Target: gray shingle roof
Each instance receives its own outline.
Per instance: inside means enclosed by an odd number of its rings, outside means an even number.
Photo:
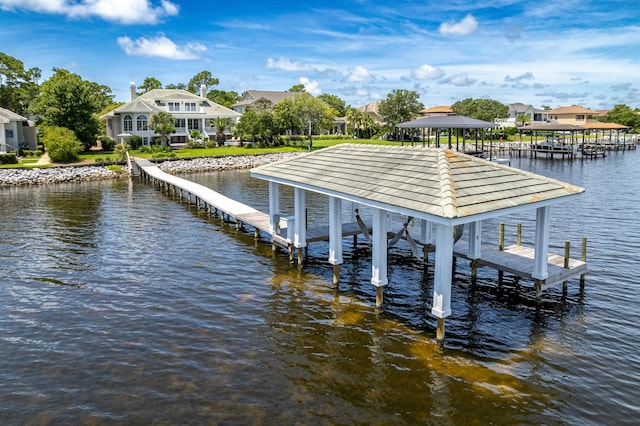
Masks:
[[[505,210],[525,205],[558,202],[561,198],[581,193],[584,189],[569,184],[450,150],[435,148],[343,144],[256,168],[251,171],[252,176],[354,201],[363,202],[393,211],[409,213],[416,217],[449,219],[470,218],[463,222],[469,222],[474,215],[498,212],[495,216],[506,214]]]

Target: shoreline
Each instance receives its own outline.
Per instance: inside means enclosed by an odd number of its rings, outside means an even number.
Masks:
[[[59,183],[95,181],[100,180],[122,179],[129,176],[125,167],[125,172],[110,170],[106,166],[86,165],[73,165],[45,168],[16,168],[0,169],[0,187],[5,187]],[[165,172],[173,174],[229,170],[251,168],[299,155],[304,152],[289,152],[285,153],[252,154],[215,157],[202,157],[185,160],[174,160],[158,163],[158,167]]]

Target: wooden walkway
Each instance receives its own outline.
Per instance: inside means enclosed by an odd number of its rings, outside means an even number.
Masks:
[[[199,184],[162,171],[156,165],[145,159],[134,159],[144,177],[151,179],[164,186],[176,188],[180,191],[180,197],[184,192],[188,197],[195,196],[198,205],[202,202],[210,209],[214,209],[228,216],[240,226],[246,224],[251,226],[258,231],[262,231],[271,237],[271,242],[282,248],[289,250],[291,243],[287,239],[287,220],[281,217],[277,233],[273,235],[270,228],[270,218],[268,214],[225,196],[211,189]],[[322,226],[315,228],[306,229],[306,242],[329,241],[329,226]],[[357,235],[362,232],[357,222],[343,224],[343,237]]]

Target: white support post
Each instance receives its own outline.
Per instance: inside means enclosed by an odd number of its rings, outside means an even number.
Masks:
[[[550,219],[550,206],[537,208],[536,215],[536,221],[534,263],[534,269],[532,272],[532,278],[539,280],[545,280],[548,276],[548,259],[549,241]]]
[[[294,243],[295,248],[302,248],[306,247],[306,193],[304,189],[295,187],[294,191],[295,228]]]
[[[329,263],[333,265],[339,265],[343,263],[342,248],[342,222],[341,218],[342,200],[336,197],[329,197]]]
[[[279,225],[280,216],[279,195],[279,185],[275,182],[269,181],[268,187],[269,191],[269,207],[270,227],[270,231],[272,235],[276,235]]]
[[[424,244],[431,244],[432,242],[432,222],[424,219],[420,219],[421,230],[421,234],[420,241]]]
[[[482,221],[477,221],[469,224],[469,238],[468,257],[473,260],[481,258],[481,237]]]
[[[450,304],[452,279],[453,241],[454,237],[453,232],[453,226],[448,225],[436,224],[436,246],[435,267],[434,282],[432,314],[439,318],[445,318],[451,314]]]
[[[373,211],[373,224],[372,247],[372,275],[371,282],[374,286],[379,287],[385,286],[388,282],[387,271],[387,235],[388,231],[387,226],[387,214],[385,210],[374,208]]]

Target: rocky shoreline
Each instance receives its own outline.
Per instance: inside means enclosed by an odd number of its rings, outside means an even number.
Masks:
[[[0,169],[0,187],[24,185],[34,185],[56,183],[91,181],[122,178],[126,173],[110,170],[105,166],[68,166],[66,167],[36,168],[30,169]],[[159,164],[159,168],[168,173],[174,174],[249,168],[293,157],[302,154],[297,152],[290,153],[277,153],[257,155],[250,155],[215,157],[206,157],[184,160],[165,161]]]

